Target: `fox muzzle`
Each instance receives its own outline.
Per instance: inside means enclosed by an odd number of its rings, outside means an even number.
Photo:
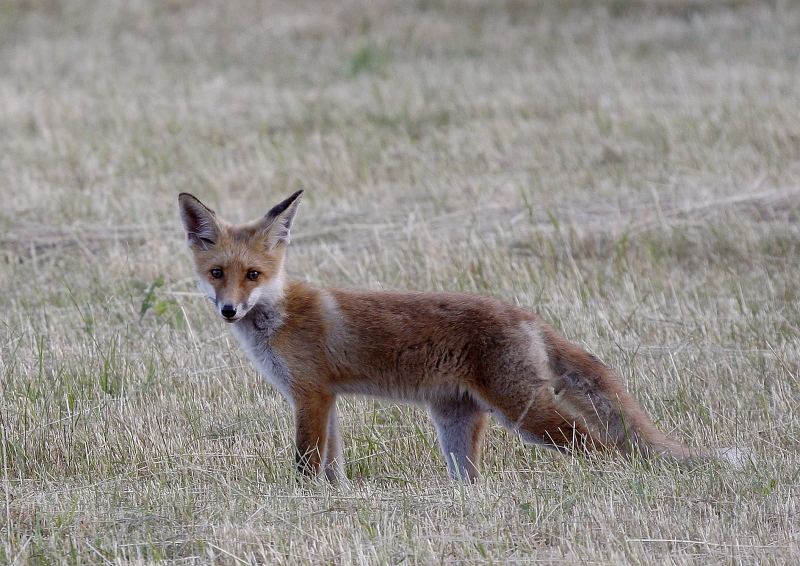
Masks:
[[[237,318],[237,309],[232,305],[228,304],[224,304],[220,309],[220,314],[226,321],[230,322],[234,322]]]

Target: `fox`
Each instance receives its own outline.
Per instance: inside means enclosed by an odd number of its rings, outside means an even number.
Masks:
[[[627,390],[621,379],[595,356],[567,340],[538,315],[488,295],[448,292],[378,291],[316,286],[287,277],[284,264],[291,231],[303,191],[299,190],[269,210],[262,218],[238,225],[227,222],[189,193],[179,194],[179,211],[201,291],[206,294],[223,320],[228,324],[260,374],[286,398],[293,412],[295,466],[301,477],[319,478],[335,484],[346,479],[336,402],[339,395],[356,394],[427,406],[449,474],[454,480],[472,484],[481,478],[481,456],[489,415],[525,442],[567,454],[611,451],[624,457],[666,458],[689,463],[698,453],[660,430]]]

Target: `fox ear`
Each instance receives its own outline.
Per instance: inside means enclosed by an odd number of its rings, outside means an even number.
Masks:
[[[191,249],[207,250],[217,243],[219,235],[219,226],[214,211],[208,208],[192,195],[187,193],[180,193],[179,198],[179,206],[181,219],[186,232],[187,243]]]
[[[266,238],[267,244],[267,248],[271,250],[279,244],[288,244],[290,240],[290,231],[300,202],[303,191],[301,190],[295,193],[285,200],[271,209],[260,221],[261,227]]]

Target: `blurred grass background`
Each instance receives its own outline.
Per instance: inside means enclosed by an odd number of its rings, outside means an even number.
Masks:
[[[798,560],[798,268],[800,170],[800,3],[708,0],[320,2],[0,0],[0,369],[2,373],[2,562],[15,564],[286,563],[368,564],[613,563],[717,564],[788,563]],[[384,289],[441,289],[487,293],[538,312],[572,339],[614,367],[661,426],[695,447],[747,447],[752,459],[742,470],[716,464],[690,473],[605,459],[567,459],[528,447],[495,425],[489,433],[483,485],[462,489],[448,482],[432,428],[421,410],[353,398],[340,401],[350,484],[337,490],[294,483],[289,408],[258,376],[196,290],[177,215],[176,194],[188,190],[232,221],[250,220],[301,187],[306,190],[288,261],[289,275],[317,284]]]

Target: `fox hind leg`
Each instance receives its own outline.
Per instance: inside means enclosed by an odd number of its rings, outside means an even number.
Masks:
[[[615,399],[601,387],[602,376],[590,376],[578,371],[570,371],[553,380],[549,389],[553,396],[556,407],[563,415],[580,424],[586,429],[597,448],[604,446],[614,446],[626,454],[631,448],[626,441],[628,437],[619,399]]]
[[[480,462],[483,440],[487,425],[487,414],[469,394],[464,395],[439,398],[430,403],[428,407],[430,416],[434,422],[441,448],[447,464],[448,470],[452,478],[467,483],[476,482],[480,477]]]
[[[571,419],[580,423],[586,431],[593,448],[613,448],[626,456],[638,455],[649,457],[659,454],[671,455],[679,460],[690,456],[688,447],[668,437],[658,430],[631,395],[623,388],[615,375],[608,373],[604,375],[575,371],[570,371],[554,380],[550,388],[556,407]]]
[[[569,453],[576,449],[584,449],[584,438],[587,432],[582,426],[582,421],[575,421],[558,409],[551,387],[547,387],[551,381],[537,379],[532,381],[520,380],[489,380],[475,388],[475,394],[489,411],[505,428],[514,433],[526,442],[552,449],[562,453]]]

